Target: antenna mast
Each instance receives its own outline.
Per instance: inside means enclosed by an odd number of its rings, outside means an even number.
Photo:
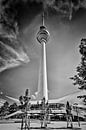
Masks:
[[[42,17],[42,26],[44,26],[44,12],[43,10]]]

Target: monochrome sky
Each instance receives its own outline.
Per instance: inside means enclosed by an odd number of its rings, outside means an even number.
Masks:
[[[75,74],[77,65],[80,63],[80,56],[78,47],[80,43],[81,38],[85,38],[86,36],[86,10],[84,9],[79,9],[78,11],[74,13],[72,19],[70,20],[66,17],[64,17],[54,11],[49,11],[46,15],[45,20],[45,24],[47,28],[50,33],[50,39],[46,46],[47,52],[47,62],[48,82],[49,97],[50,99],[54,98],[58,98],[65,95],[78,91],[78,87],[73,86],[72,82],[69,78]],[[26,5],[22,6],[20,13],[19,22],[20,20],[20,28],[21,36],[20,36],[27,51],[27,54],[30,60],[28,63],[23,63],[22,65],[12,68],[5,70],[4,71],[0,73],[0,91],[7,95],[17,98],[22,94],[24,93],[25,89],[29,88],[31,90],[31,94],[33,94],[37,91],[38,85],[39,69],[41,54],[41,45],[37,42],[36,37],[36,35],[38,31],[41,24],[41,9],[42,7],[37,3],[38,4],[34,3],[36,4]]]

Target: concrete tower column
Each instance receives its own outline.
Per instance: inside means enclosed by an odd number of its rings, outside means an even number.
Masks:
[[[42,61],[43,65],[43,69],[42,67],[43,71],[42,70],[43,74],[42,77],[43,75],[42,79],[43,77],[43,87],[42,85],[43,89],[43,98],[44,96],[47,102],[48,98],[48,88],[47,84],[48,86],[47,81],[47,70],[46,57],[46,43],[44,42],[42,42],[42,59],[43,63]]]

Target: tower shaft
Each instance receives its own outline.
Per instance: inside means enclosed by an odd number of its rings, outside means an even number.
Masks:
[[[42,69],[42,83],[43,93],[43,97],[44,97],[47,102],[48,100],[48,93],[47,80],[47,70],[46,57],[46,43],[44,42],[42,42],[42,66],[43,64]]]
[[[48,101],[48,90],[47,77],[47,65],[46,61],[47,63],[46,58],[46,44],[47,43],[43,42],[41,44],[42,49],[41,47],[41,57],[39,69],[39,73],[38,84],[38,94],[37,99],[41,99],[45,98],[46,102]]]

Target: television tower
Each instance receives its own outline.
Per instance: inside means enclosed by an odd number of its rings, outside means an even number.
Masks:
[[[40,26],[40,28],[37,34],[37,38],[36,36],[38,42],[41,44],[42,48],[42,52],[41,63],[39,75],[40,76],[39,79],[40,80],[39,83],[40,83],[38,87],[39,90],[38,90],[38,94],[39,93],[41,93],[41,97],[46,99],[45,100],[47,103],[48,99],[48,94],[47,79],[47,73],[46,58],[46,45],[49,39],[50,34],[49,33],[44,24],[44,12],[42,15],[42,26]],[[43,91],[41,92],[39,92],[39,91]]]

